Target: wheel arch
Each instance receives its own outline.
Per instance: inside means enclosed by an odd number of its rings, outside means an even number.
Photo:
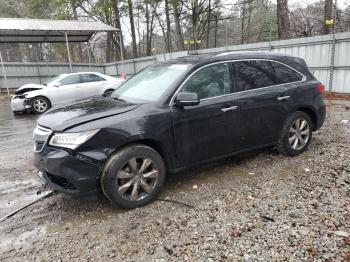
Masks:
[[[163,160],[167,171],[173,170],[172,169],[170,158],[164,147],[160,142],[153,139],[140,138],[126,143],[116,149],[109,157],[116,153],[117,152],[124,149],[124,148],[135,145],[144,145],[149,147],[156,151],[158,153],[159,153]]]
[[[312,122],[313,130],[314,131],[318,130],[317,129],[318,123],[317,116],[315,110],[311,109],[313,108],[307,107],[301,107],[296,109],[297,111],[301,111],[307,114],[310,118]]]

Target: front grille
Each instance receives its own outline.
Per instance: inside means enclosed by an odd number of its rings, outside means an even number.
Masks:
[[[39,152],[42,151],[52,131],[48,129],[38,126],[37,126],[34,131],[33,134],[33,139],[35,144],[34,146],[34,150],[35,152]]]

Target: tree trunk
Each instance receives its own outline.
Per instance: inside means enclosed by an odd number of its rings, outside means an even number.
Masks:
[[[333,4],[333,0],[325,0],[324,7],[324,13],[323,30],[323,34],[330,34],[332,26],[330,26],[326,25],[326,20],[332,19],[333,18],[332,14]]]
[[[145,9],[146,27],[146,55],[149,56],[151,55],[151,40],[152,32],[150,32],[150,25],[149,10],[149,6],[147,2],[145,2]]]
[[[170,22],[169,7],[168,0],[165,0],[165,7],[166,23],[166,29],[167,27],[166,36],[166,40],[167,52],[169,52],[170,53],[172,49],[171,46],[171,26]]]
[[[81,43],[76,43],[74,46],[76,50],[76,53],[78,58],[78,62],[83,62],[83,56],[82,47]],[[71,2],[70,2],[73,14],[73,18],[74,20],[78,20],[78,18],[76,2],[75,0],[71,0]]]
[[[176,33],[177,45],[179,50],[185,50],[184,43],[183,34],[182,36],[180,21],[180,16],[178,8],[178,0],[172,0],[172,5],[174,16],[175,25]]]
[[[117,27],[120,31],[119,30],[118,40],[117,40],[119,45],[118,48],[119,60],[121,60],[122,54],[121,56],[120,47],[121,47],[123,54],[124,52],[124,44],[123,35],[121,27],[120,15],[119,4],[119,0],[114,0],[114,5],[115,21],[116,29]]]
[[[113,33],[111,32],[107,32],[106,47],[106,51],[105,49],[106,55],[106,63],[107,63],[111,62],[113,58],[112,58],[113,53],[112,49],[114,48],[112,47],[113,41]]]
[[[288,0],[277,0],[277,10],[278,30],[278,34],[280,39],[286,39],[290,37],[290,23],[288,7]]]
[[[133,9],[132,0],[128,0],[128,9],[130,22],[131,30],[132,43],[133,53],[133,58],[136,58],[138,56],[137,53],[136,37],[135,30],[134,20],[133,13]]]
[[[210,40],[210,30],[211,14],[211,0],[209,0],[208,7],[208,18],[207,31],[206,46],[208,48],[209,48]]]

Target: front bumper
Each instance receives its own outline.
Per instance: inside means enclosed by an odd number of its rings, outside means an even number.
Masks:
[[[39,171],[41,171],[41,176],[49,186],[56,191],[79,197],[97,197],[98,179],[102,169],[100,164],[92,159],[79,154],[72,155],[66,151],[46,146],[41,152],[34,152],[34,164]]]
[[[13,96],[11,100],[11,108],[13,112],[21,112],[25,111],[31,107],[26,105],[25,104],[25,99],[18,98],[14,96]]]

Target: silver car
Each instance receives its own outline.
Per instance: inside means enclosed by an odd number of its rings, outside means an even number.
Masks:
[[[93,72],[79,72],[81,73],[62,74],[53,78],[43,85],[35,84],[27,84],[17,89],[11,101],[11,108],[14,113],[17,113],[31,110],[34,113],[42,114],[52,107],[57,105],[70,103],[84,98],[103,95],[104,96],[108,96],[126,80],[120,78],[116,78],[99,73]]]

